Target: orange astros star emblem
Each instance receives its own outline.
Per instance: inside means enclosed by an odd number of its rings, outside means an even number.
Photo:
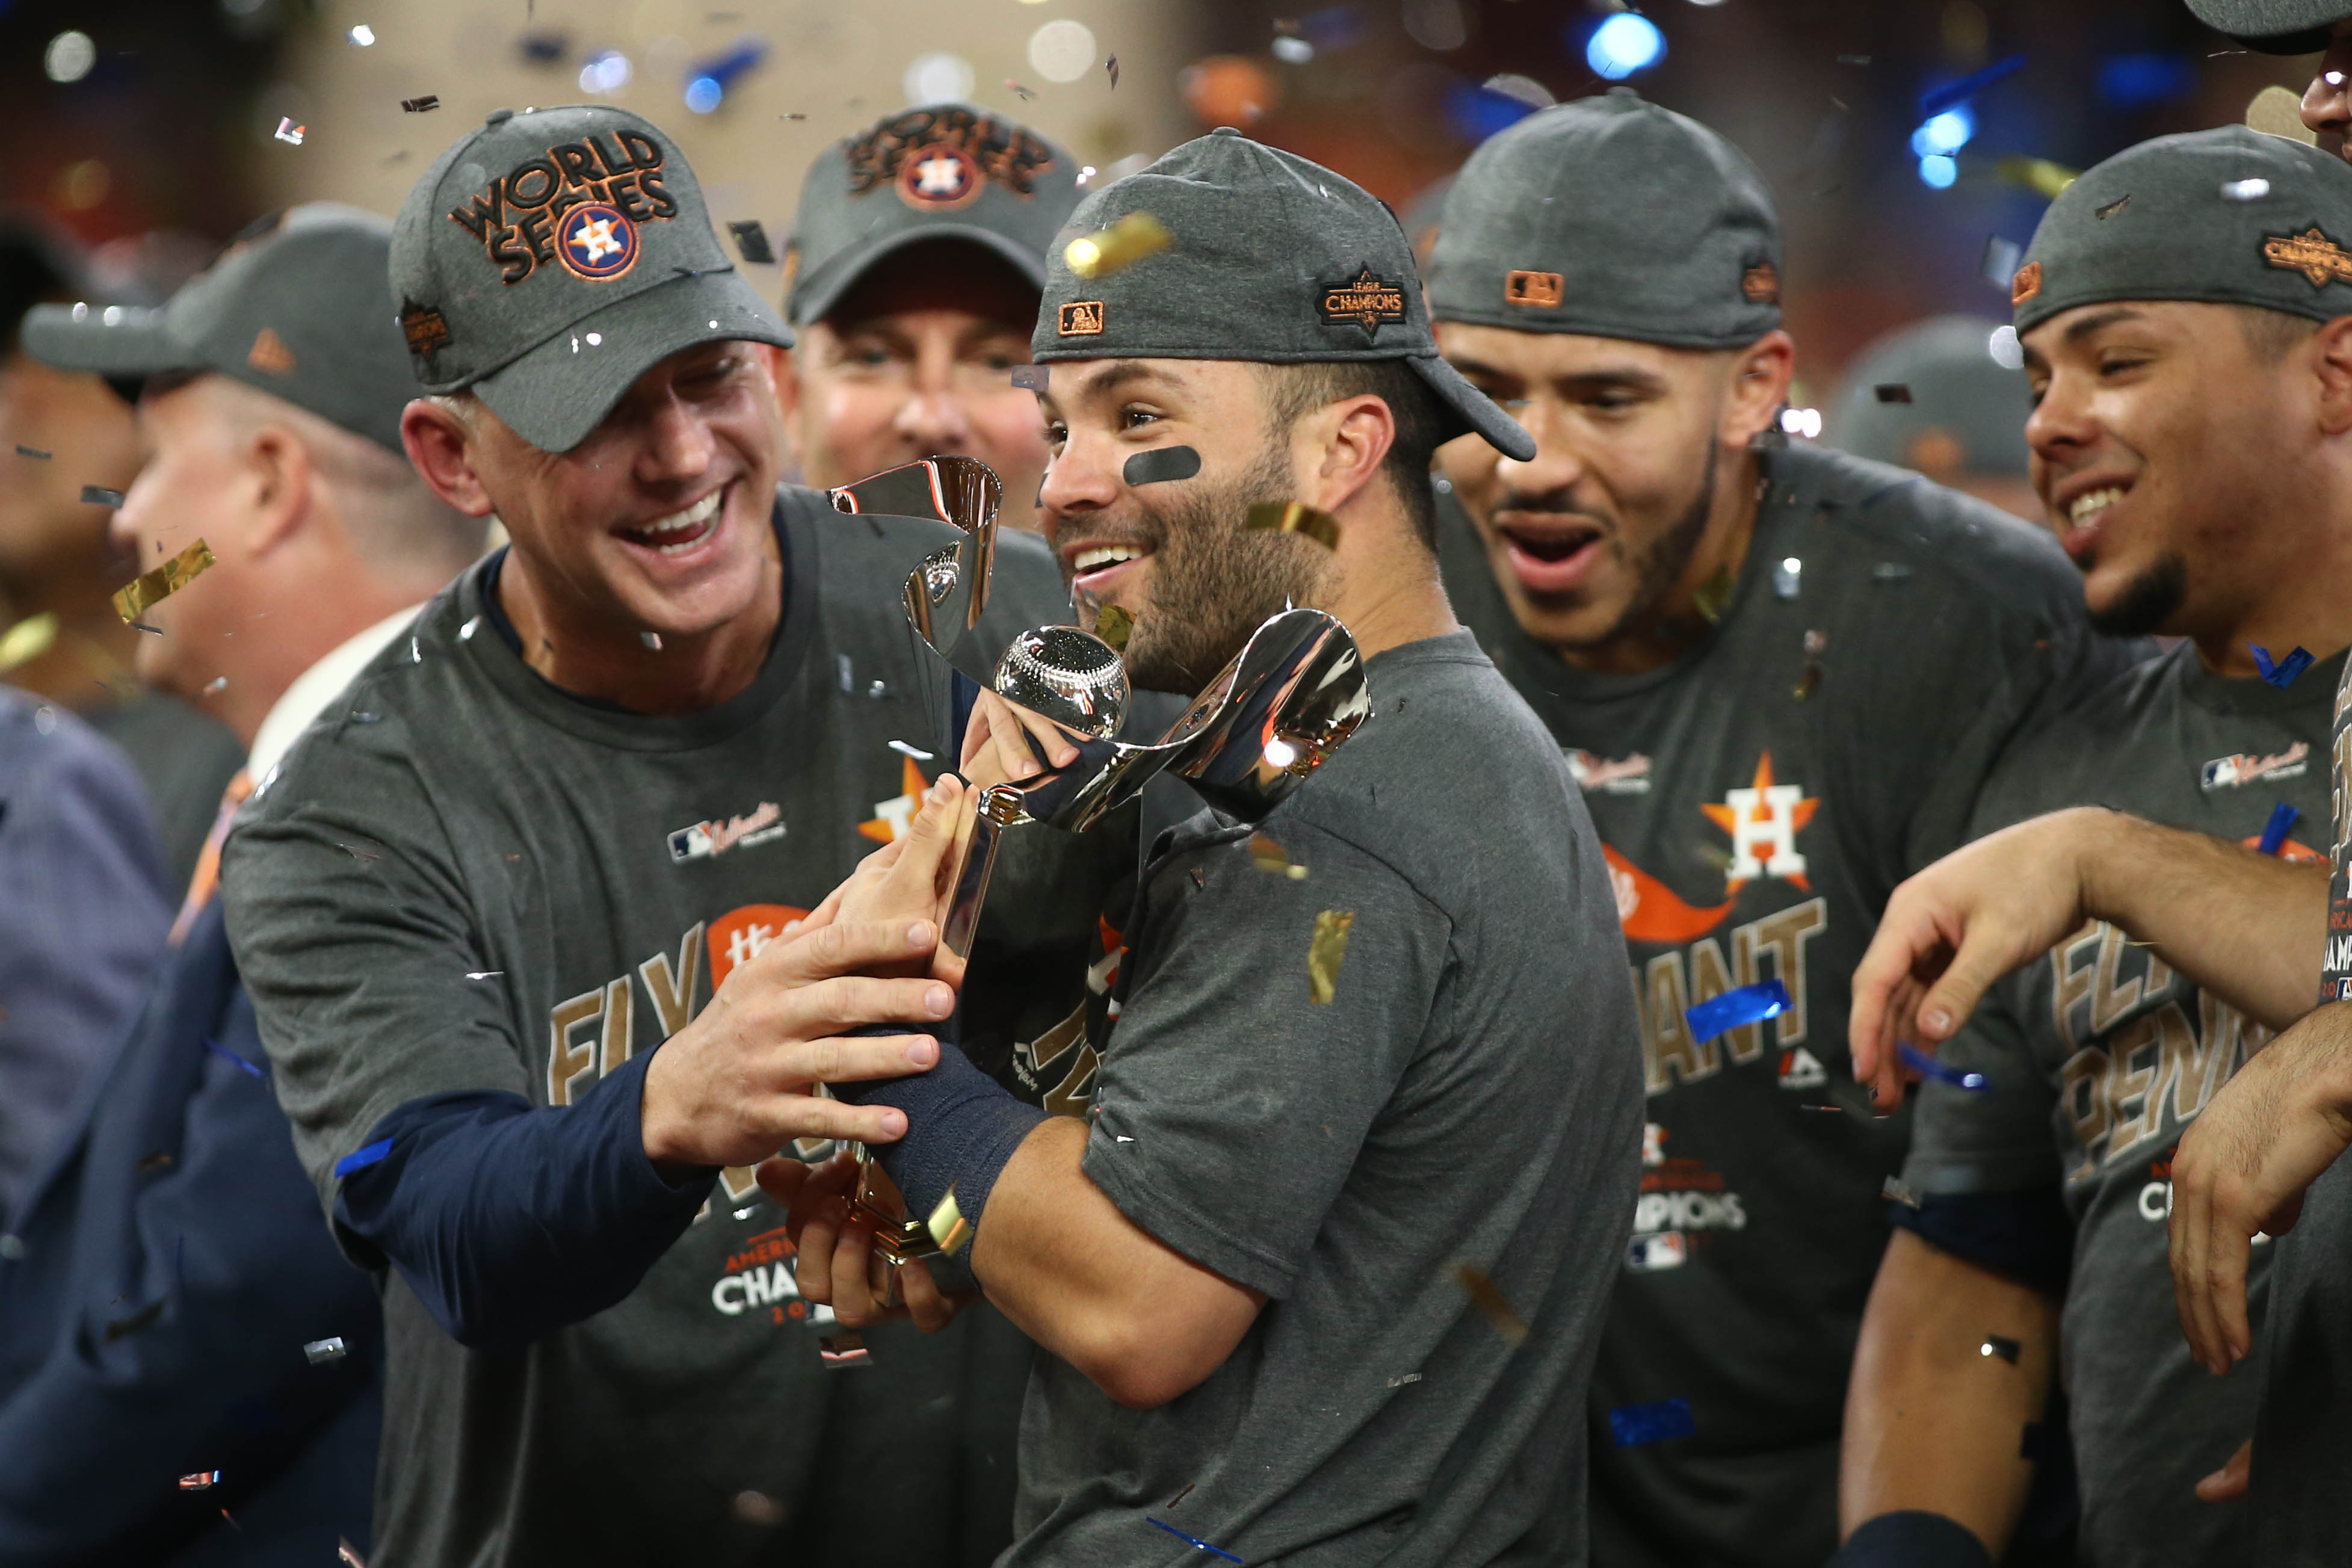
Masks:
[[[914,760],[902,758],[902,795],[875,804],[877,817],[861,823],[857,830],[861,835],[884,845],[894,842],[910,830],[912,818],[929,785]]]
[[[1751,787],[1727,790],[1724,805],[1702,804],[1699,809],[1732,837],[1732,858],[1727,871],[1726,896],[1733,895],[1748,881],[1764,878],[1781,878],[1810,892],[1805,857],[1796,849],[1795,835],[1809,823],[1821,802],[1804,796],[1801,785],[1775,784],[1769,750],[1760,753]]]

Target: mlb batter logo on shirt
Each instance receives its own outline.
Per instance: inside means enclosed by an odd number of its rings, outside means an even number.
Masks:
[[[567,270],[588,281],[604,281],[621,277],[631,269],[641,248],[635,226],[614,206],[593,203],[572,208],[561,221],[562,240],[557,254]]]

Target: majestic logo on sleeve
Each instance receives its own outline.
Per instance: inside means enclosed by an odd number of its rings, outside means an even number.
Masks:
[[[1768,877],[1783,879],[1810,891],[1805,857],[1796,848],[1796,834],[1809,823],[1821,803],[1804,796],[1801,785],[1775,784],[1769,750],[1760,754],[1751,787],[1728,789],[1723,805],[1703,804],[1699,809],[1732,837],[1732,858],[1727,873],[1727,894],[1735,894],[1748,881]]]
[[[910,110],[844,143],[849,195],[857,196],[891,184],[907,205],[921,210],[953,209],[973,201],[991,182],[1024,199],[1034,195],[1035,176],[1055,163],[1048,144],[1017,126],[989,114],[961,108]]]
[[[1402,324],[1407,319],[1404,289],[1401,284],[1379,279],[1367,265],[1353,280],[1324,286],[1319,300],[1319,312],[1326,326],[1359,325],[1368,340],[1374,339],[1381,324]]]
[[[658,142],[638,131],[625,128],[607,135],[553,144],[543,156],[525,159],[446,216],[479,240],[509,286],[521,281],[548,262],[557,262],[573,276],[593,281],[615,279],[631,268],[638,254],[639,227],[647,222],[675,218],[679,209],[660,181],[667,153]]]
[[[2316,290],[2332,281],[2352,282],[2352,257],[2315,226],[2300,235],[2270,237],[2264,240],[2261,250],[2268,266],[2300,272]]]

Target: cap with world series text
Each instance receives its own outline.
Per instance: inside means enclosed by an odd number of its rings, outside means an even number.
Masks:
[[[391,228],[383,217],[340,203],[299,205],[256,225],[160,307],[46,304],[34,306],[22,321],[22,344],[33,357],[60,368],[92,372],[125,383],[173,373],[211,373],[238,381],[401,453],[401,412],[417,394],[385,282]]]
[[[1036,361],[1123,358],[1216,359],[1281,363],[1401,359],[1433,391],[1454,433],[1475,433],[1510,457],[1531,460],[1537,448],[1526,431],[1437,355],[1417,270],[1398,219],[1372,195],[1318,164],[1222,128],[1177,147],[1146,168],[1091,194],[1080,203],[1051,250],[1032,352]],[[1066,240],[1147,213],[1169,234],[1169,246],[1122,267],[1083,279],[1070,268]]]
[[[1781,241],[1777,216],[1761,175],[1743,153],[1710,128],[1643,100],[1629,88],[1617,88],[1530,114],[1483,142],[1465,163],[1448,195],[1430,261],[1430,309],[1436,320],[1529,331],[1572,333],[1703,350],[1742,348],[1780,325]]]
[[[2352,4],[2345,0],[2187,0],[2188,7],[2203,24],[2258,51],[2284,57],[2315,53],[2327,47],[2334,24],[2352,18]]]
[[[496,111],[440,156],[412,190],[394,227],[391,281],[417,380],[431,393],[470,389],[528,443],[552,453],[571,450],[590,434],[639,375],[668,356],[711,342],[749,341],[790,347],[793,336],[722,251],[692,170],[673,142],[647,120],[614,107],[597,105]]]
[[[2141,142],[2095,166],[2068,185],[2044,213],[2011,282],[2014,324],[2021,335],[2063,311],[2084,305],[2123,300],[2182,300],[2244,304],[2326,321],[2352,310],[2352,166],[2312,146],[2236,125]]]
[[[796,325],[822,320],[874,264],[908,246],[940,239],[969,241],[1002,258],[1034,288],[1045,283],[1047,248],[1078,201],[1077,167],[1068,152],[1016,122],[970,105],[941,103],[908,109],[827,148],[808,169],[784,257],[786,317]]]

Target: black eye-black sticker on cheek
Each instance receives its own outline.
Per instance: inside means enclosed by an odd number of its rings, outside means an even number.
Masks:
[[[1202,466],[1199,452],[1189,446],[1176,445],[1138,452],[1128,459],[1123,469],[1124,481],[1131,487],[1152,483],[1184,479],[1197,475]]]

